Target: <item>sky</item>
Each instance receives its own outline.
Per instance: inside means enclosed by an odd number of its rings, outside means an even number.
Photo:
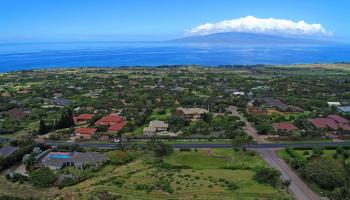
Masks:
[[[44,42],[67,41],[149,41],[173,39],[190,35],[198,35],[226,31],[239,31],[282,35],[287,34],[313,36],[320,36],[339,41],[350,42],[350,27],[349,23],[350,15],[350,0],[328,1],[324,0],[305,0],[301,1],[291,0],[202,0],[101,0],[0,0],[0,42]]]

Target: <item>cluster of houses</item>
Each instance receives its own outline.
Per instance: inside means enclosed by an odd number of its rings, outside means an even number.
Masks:
[[[80,127],[75,130],[74,133],[77,138],[90,139],[91,139],[93,135],[97,132],[97,127],[101,126],[105,126],[107,128],[107,132],[117,132],[124,128],[127,123],[127,120],[117,114],[110,114],[106,116],[105,116],[98,120],[94,123],[94,127]],[[74,120],[77,125],[81,125],[86,124],[93,118],[93,114],[82,114],[74,118]]]
[[[350,127],[349,120],[337,115],[328,115],[327,117],[311,119],[309,121],[316,127],[320,129],[328,129],[334,131],[341,130],[346,131],[350,131]]]
[[[310,119],[308,120],[310,124],[316,128],[321,130],[340,131],[350,131],[350,121],[338,115],[329,115],[325,117],[323,117]],[[273,125],[276,131],[280,131],[282,132],[289,133],[298,129],[293,123],[289,122],[284,122],[280,123],[277,123]]]

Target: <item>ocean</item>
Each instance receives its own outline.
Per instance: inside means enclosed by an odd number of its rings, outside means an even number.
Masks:
[[[68,42],[66,43],[16,43],[0,44],[0,72],[45,68],[70,67],[109,67],[132,66],[149,66],[168,65],[193,64],[209,66],[230,65],[275,64],[273,65],[286,64],[350,62],[350,45],[316,46],[259,46],[198,44],[184,44],[145,42]]]

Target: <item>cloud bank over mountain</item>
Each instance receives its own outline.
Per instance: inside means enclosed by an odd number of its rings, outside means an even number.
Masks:
[[[241,18],[237,19],[227,20],[215,23],[206,23],[193,28],[189,32],[190,35],[206,35],[215,33],[226,32],[237,32],[256,33],[260,34],[283,35],[308,36],[331,36],[332,32],[327,30],[320,24],[309,24],[304,21],[300,21],[296,22],[289,20],[285,19],[263,18],[259,18],[252,16],[248,16]]]

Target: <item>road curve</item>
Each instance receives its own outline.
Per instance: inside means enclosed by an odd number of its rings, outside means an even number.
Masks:
[[[279,158],[274,149],[251,149],[253,150],[261,154],[261,155],[271,167],[273,167],[279,170],[282,174],[283,179],[286,180],[288,179],[291,180],[291,184],[289,188],[289,189],[294,195],[298,200],[321,200],[321,197],[310,189],[298,176],[294,171],[290,169],[284,161]]]

